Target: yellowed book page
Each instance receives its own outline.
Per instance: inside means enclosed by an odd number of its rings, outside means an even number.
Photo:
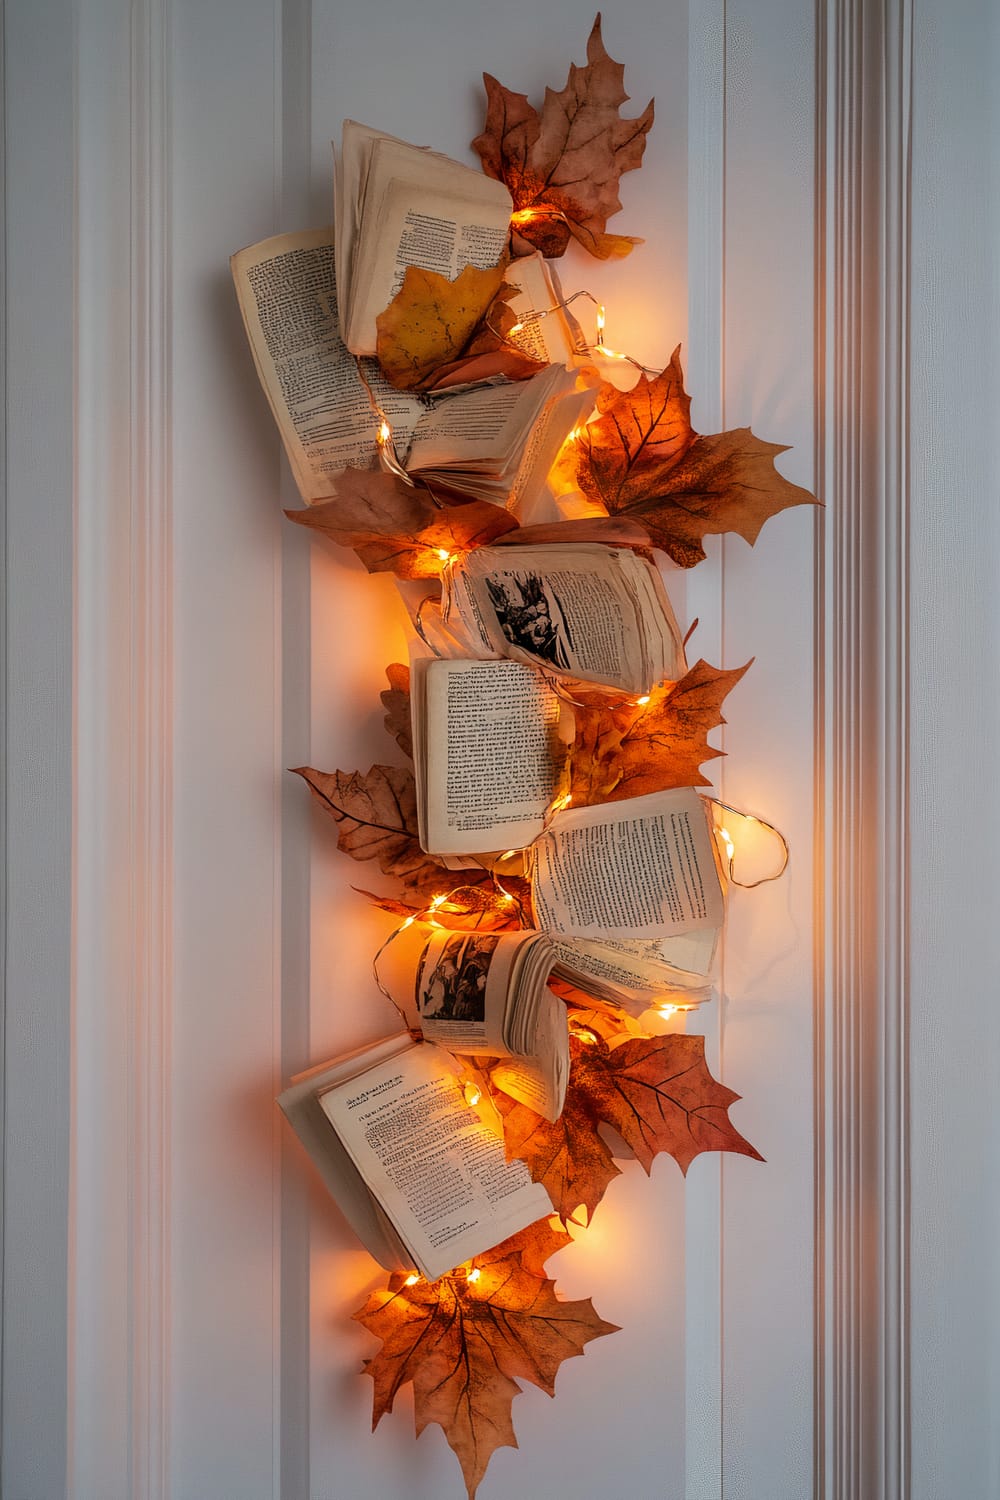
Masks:
[[[274,415],[301,495],[309,503],[331,495],[334,476],[349,465],[364,468],[377,466],[376,434],[379,423],[355,360],[340,338],[332,237],[328,228],[275,237],[235,254],[231,262],[238,300],[259,377]],[[392,389],[372,361],[364,367],[376,401],[384,412],[402,449],[407,445],[425,405],[420,398]]]

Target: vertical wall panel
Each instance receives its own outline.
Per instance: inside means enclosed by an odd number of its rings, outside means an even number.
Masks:
[[[949,1495],[986,1496],[1000,1492],[1000,1451],[995,1416],[1000,1377],[1000,1293],[998,1287],[1000,1168],[995,1103],[1000,1060],[1000,1027],[996,1002],[1000,954],[996,916],[1000,815],[994,753],[1000,734],[996,688],[1000,658],[997,591],[999,544],[995,439],[1000,385],[1000,304],[996,256],[1000,187],[996,86],[1000,41],[996,7],[970,0],[942,14],[919,0],[913,10],[912,211],[910,337],[911,692],[910,937],[912,1404],[912,1500]]]

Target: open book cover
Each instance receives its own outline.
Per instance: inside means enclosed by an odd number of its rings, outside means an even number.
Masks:
[[[408,1033],[402,1033],[298,1076],[277,1100],[351,1225],[373,1257],[389,1270],[415,1270],[431,1281],[552,1212],[546,1189],[532,1182],[523,1161],[507,1161],[502,1140],[466,1103],[454,1058],[437,1046],[415,1043]]]
[[[349,119],[343,124],[341,148],[334,161],[336,258],[342,288],[341,331],[346,345],[355,354],[374,355],[377,341],[376,318],[396,295],[407,267],[413,265],[454,279],[467,264],[483,270],[497,265],[508,238],[513,202],[504,183],[442,154],[414,145]]]
[[[336,474],[348,466],[364,468],[378,466],[377,432],[383,415],[392,429],[396,454],[407,471],[459,493],[514,507],[542,484],[566,435],[591,411],[594,390],[561,363],[552,364],[525,381],[484,386],[432,397],[399,391],[388,382],[374,359],[357,360],[340,337],[333,239],[329,228],[273,237],[234,254],[231,264],[238,300],[258,375],[272,410],[301,495],[308,504],[330,496]]]
[[[488,654],[530,663],[556,674],[607,685],[626,693],[644,694],[663,679],[678,680],[686,670],[681,634],[660,575],[654,565],[631,550],[590,544],[481,547],[449,563],[443,574],[442,620],[452,634],[468,643],[470,654]]]
[[[385,951],[380,964],[383,980],[411,1022],[425,1037],[457,1054],[502,1059],[492,1076],[498,1087],[551,1122],[559,1118],[564,1103],[570,1064],[566,1007],[547,987],[547,979],[559,967],[557,954],[548,936],[536,931],[495,933],[455,932],[419,922],[397,936]]]

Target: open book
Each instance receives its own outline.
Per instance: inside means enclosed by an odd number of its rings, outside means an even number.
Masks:
[[[362,468],[378,466],[377,434],[382,416],[391,427],[396,454],[409,473],[441,482],[453,491],[513,506],[543,483],[565,436],[590,412],[594,393],[560,363],[549,366],[531,379],[430,397],[395,390],[372,359],[356,360],[340,336],[332,233],[324,229],[274,237],[234,254],[231,263],[238,299],[253,357],[303,499],[313,503],[332,494],[334,476],[349,465]]]
[[[466,1103],[458,1075],[460,1066],[443,1050],[402,1033],[297,1077],[278,1101],[343,1212],[370,1253],[387,1269],[415,1270],[431,1281],[552,1212],[546,1189],[532,1182],[523,1161],[506,1161],[503,1142]]]
[[[407,1015],[426,1038],[459,1054],[504,1059],[492,1076],[498,1087],[548,1120],[555,1121],[561,1113],[570,1071],[566,1008],[547,987],[547,980],[558,966],[556,953],[548,937],[536,931],[502,933],[454,932],[419,923],[398,935],[385,951],[380,965],[385,983]]]
[[[450,632],[466,642],[472,654],[485,653],[540,665],[551,672],[605,684],[627,693],[644,694],[663,679],[678,680],[686,669],[680,632],[660,575],[652,564],[630,550],[578,543],[477,549],[448,564],[443,575],[442,619]]]
[[[415,658],[412,662],[411,705],[419,839],[425,851],[442,856],[480,854],[486,851],[525,847],[543,830],[545,815],[555,794],[558,779],[556,746],[561,704],[538,670],[516,661]]]
[[[503,183],[439,153],[413,145],[349,119],[343,124],[341,150],[334,165],[336,257],[342,290],[341,331],[347,347],[356,354],[375,354],[377,336],[376,319],[397,293],[407,266],[414,265],[454,279],[467,264],[484,270],[497,265],[509,235],[513,200]]]

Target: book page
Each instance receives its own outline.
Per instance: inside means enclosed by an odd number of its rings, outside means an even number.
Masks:
[[[569,364],[574,355],[586,354],[586,347],[580,327],[561,305],[562,292],[554,273],[540,253],[513,259],[505,275],[505,281],[516,289],[516,294],[508,303],[521,325],[509,339],[532,358],[547,363]]]
[[[509,1050],[505,1036],[505,1023],[510,975],[510,945],[501,944],[501,934],[449,932],[434,932],[423,946],[414,980],[418,1024],[426,1038],[461,1054],[495,1056]]]
[[[415,429],[407,458],[407,468],[412,471],[451,466],[462,461],[492,459],[498,467],[506,456],[509,445],[509,434],[527,382],[480,388],[455,395],[438,397],[433,407],[422,415]]]
[[[351,272],[351,303],[347,310],[347,343],[355,354],[375,354],[377,339],[376,319],[398,291],[407,265],[414,264],[454,279],[467,263],[483,269],[497,265],[507,240],[512,203],[505,185],[463,164],[382,135],[371,149]]]
[[[539,833],[556,785],[554,742],[560,715],[559,700],[537,672],[516,662],[440,661],[426,663],[424,731],[426,735],[426,835],[428,852],[470,854],[509,847],[523,847]]]
[[[723,894],[705,804],[694,789],[684,788],[595,807],[559,813],[536,843],[533,897],[539,927],[565,935],[589,938],[656,938],[721,925],[724,913]]]
[[[349,1083],[321,1094],[320,1103],[372,1192],[395,1225],[422,1275],[432,1280],[552,1211],[546,1190],[533,1182],[522,1161],[506,1162],[503,1143],[466,1104],[453,1065],[439,1048],[423,1043],[379,1065]]]
[[[340,338],[331,233],[326,229],[276,237],[242,251],[231,259],[239,302],[259,378],[270,403],[300,492],[308,502],[331,494],[333,476],[346,467],[377,467],[376,433],[379,423],[354,359]],[[419,397],[395,390],[384,378],[375,361],[366,361],[364,368],[374,396],[393,429],[399,451],[404,451],[427,403]]]
[[[580,544],[478,549],[449,565],[444,578],[444,620],[449,625],[454,610],[468,630],[474,627],[493,650],[512,659],[531,662],[584,679],[618,687],[623,691],[648,691],[651,684],[642,677],[644,664],[637,610],[641,603],[628,575],[651,565],[617,549]]]

